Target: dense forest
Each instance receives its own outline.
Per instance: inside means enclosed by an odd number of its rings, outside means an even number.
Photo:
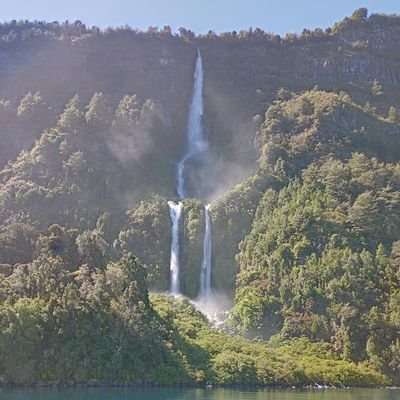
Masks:
[[[127,26],[102,30],[76,22],[11,21],[0,25],[0,384],[62,383],[113,384],[241,384],[286,385],[320,384],[376,386],[400,383],[400,15],[371,14],[363,7],[330,28],[280,36],[252,28],[236,32],[197,34],[183,28],[174,34],[168,26],[140,32]],[[167,201],[176,199],[176,166],[186,147],[186,129],[197,49],[204,59],[204,129],[210,149],[188,161],[185,173],[189,196],[183,200],[183,216],[180,226],[181,298],[166,296],[170,283],[171,222]],[[212,289],[232,305],[227,320],[216,329],[189,301],[198,299],[204,232],[204,206],[211,202],[212,234]]]

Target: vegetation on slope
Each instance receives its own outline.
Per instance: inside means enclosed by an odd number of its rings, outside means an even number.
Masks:
[[[330,342],[340,357],[351,360],[366,360],[398,381],[400,348],[399,291],[400,278],[397,260],[400,209],[399,164],[382,162],[371,155],[376,155],[382,160],[394,160],[399,148],[397,133],[399,125],[356,109],[348,111],[347,107],[356,107],[348,98],[343,104],[339,95],[316,91],[310,91],[272,105],[266,113],[266,119],[259,133],[259,142],[262,149],[260,164],[265,171],[278,171],[287,185],[281,190],[268,189],[264,192],[257,208],[250,232],[241,244],[238,259],[241,271],[238,275],[232,322],[251,335],[293,337],[306,336],[315,341],[322,340]]]
[[[124,96],[114,110],[108,106],[106,97],[101,93],[95,93],[86,107],[81,106],[76,96],[68,102],[64,110],[58,117],[56,126],[44,131],[32,149],[21,153],[15,161],[7,165],[1,173],[0,194],[0,214],[2,230],[12,223],[30,223],[42,230],[54,222],[71,227],[90,228],[100,215],[107,210],[116,219],[111,221],[114,235],[120,228],[122,215],[129,207],[137,204],[140,199],[153,192],[170,194],[173,190],[172,177],[168,172],[173,169],[168,159],[168,151],[158,157],[151,151],[153,144],[160,140],[159,135],[168,132],[151,101],[140,102],[135,95]],[[154,165],[158,165],[166,172],[162,175],[158,168],[153,170]]]
[[[39,257],[31,263],[17,266],[11,274],[2,273],[0,283],[0,372],[3,382],[11,384],[31,384],[36,382],[110,384],[122,383],[185,384],[244,384],[287,385],[320,382],[353,385],[380,385],[388,382],[385,377],[367,366],[337,360],[327,346],[313,345],[305,339],[294,342],[286,342],[274,347],[263,344],[252,344],[239,337],[233,337],[210,328],[204,316],[185,300],[162,296],[148,296],[145,269],[131,253],[98,269],[83,263],[77,271],[70,271],[65,253],[54,247],[54,239],[50,236],[42,239],[43,246]]]
[[[282,37],[255,30],[198,36],[183,28],[177,36],[167,27],[140,32],[128,28],[101,30],[74,23],[13,22],[0,25],[0,79],[8,84],[1,87],[0,214],[0,373],[8,383],[29,383],[41,381],[80,382],[96,379],[105,382],[297,384],[318,382],[371,385],[400,381],[400,274],[399,270],[400,166],[400,133],[398,49],[400,27],[398,16],[368,15],[363,8],[331,28]],[[169,252],[171,228],[166,200],[174,197],[175,164],[183,152],[187,109],[191,93],[193,65],[197,46],[201,47],[206,71],[204,91],[205,109],[204,125],[210,144],[210,153],[188,163],[187,181],[198,188],[190,191],[203,198],[220,197],[211,204],[213,240],[213,288],[236,297],[229,329],[257,340],[253,342],[210,329],[204,318],[186,302],[155,295],[150,302],[146,287],[164,292],[169,287]],[[191,298],[197,297],[204,226],[203,204],[200,200],[185,199],[181,230],[182,289]],[[249,176],[229,192],[224,191]]]
[[[169,347],[175,351],[185,367],[188,380],[193,381],[225,385],[245,384],[276,385],[296,385],[311,384],[319,382],[336,385],[344,384],[349,385],[379,385],[387,383],[387,379],[369,366],[338,360],[327,344],[314,344],[305,338],[288,341],[276,341],[272,343],[258,342],[252,343],[239,336],[231,336],[210,327],[201,313],[197,311],[184,299],[167,298],[163,297],[152,297],[152,302],[157,313],[164,319],[171,321],[170,330],[172,334],[167,340]]]

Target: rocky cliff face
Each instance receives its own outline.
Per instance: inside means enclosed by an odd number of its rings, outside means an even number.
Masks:
[[[385,60],[379,53],[373,54],[367,50],[355,52],[351,55],[342,49],[338,49],[336,53],[319,58],[313,57],[306,57],[305,63],[298,68],[294,68],[292,75],[294,78],[299,80],[303,79],[324,84],[336,82],[349,82],[365,84],[371,83],[376,79],[385,84],[394,85],[398,86],[400,76],[398,71],[400,65],[399,61],[393,60]]]
[[[205,70],[205,120],[208,137],[214,151],[210,162],[217,164],[215,180],[222,180],[233,164],[238,164],[244,173],[237,172],[237,179],[225,181],[225,186],[230,186],[254,172],[257,155],[254,151],[253,143],[257,125],[253,123],[253,116],[262,113],[274,97],[279,86],[294,91],[309,89],[316,85],[337,91],[343,89],[355,95],[369,87],[375,79],[394,91],[400,83],[400,59],[397,55],[400,45],[400,18],[395,16],[372,15],[368,17],[347,18],[326,31],[318,30],[313,32],[306,30],[299,36],[288,35],[284,39],[256,30],[238,34],[213,35],[195,37],[186,31],[177,37],[167,31],[142,33],[127,29],[109,30],[103,33],[93,28],[88,29],[80,23],[64,26],[9,23],[0,26],[0,97],[11,103],[11,119],[15,119],[20,101],[29,92],[39,92],[46,111],[41,110],[40,124],[23,124],[18,146],[9,156],[15,158],[17,149],[29,149],[33,138],[37,138],[41,129],[49,127],[69,99],[78,94],[83,104],[87,103],[95,92],[103,92],[114,107],[123,95],[135,93],[140,99],[150,99],[156,104],[165,124],[173,135],[176,153],[171,155],[172,161],[177,161],[184,148],[188,105],[191,94],[196,47],[201,48]],[[3,136],[11,137],[17,123],[2,126]],[[206,188],[209,198],[221,194]]]

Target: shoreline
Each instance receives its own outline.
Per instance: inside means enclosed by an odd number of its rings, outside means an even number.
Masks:
[[[260,389],[283,390],[338,390],[361,389],[371,389],[400,390],[400,386],[376,386],[372,385],[368,386],[362,385],[345,386],[321,385],[317,383],[300,385],[286,385],[232,384],[227,385],[211,384],[168,384],[146,383],[133,382],[129,383],[119,383],[96,381],[91,381],[79,383],[71,382],[64,383],[50,382],[41,382],[29,384],[20,384],[0,383],[0,390],[5,389],[43,389],[47,388],[52,389],[80,389],[85,388],[89,389],[98,388],[117,388],[154,389]]]

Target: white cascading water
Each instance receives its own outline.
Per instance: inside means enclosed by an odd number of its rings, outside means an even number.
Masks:
[[[203,151],[207,148],[207,143],[204,139],[202,126],[203,108],[203,99],[202,95],[203,85],[203,79],[204,75],[201,55],[198,48],[194,76],[194,83],[193,94],[189,112],[187,132],[187,138],[188,142],[186,152],[178,164],[177,169],[177,193],[180,199],[186,198],[184,172],[186,161],[195,155]],[[182,203],[175,203],[169,200],[168,204],[170,208],[170,214],[172,222],[172,235],[171,252],[170,267],[171,283],[170,291],[172,295],[178,295],[180,292],[179,269],[179,226]]]
[[[200,301],[204,303],[210,298],[211,294],[211,262],[212,250],[211,227],[211,220],[209,210],[210,205],[209,204],[205,206],[205,233],[203,241],[203,258],[201,267],[200,286]]]
[[[177,193],[180,199],[184,199],[186,196],[184,173],[186,161],[198,154],[208,149],[208,142],[205,140],[202,122],[204,108],[203,101],[203,86],[204,74],[202,60],[200,50],[197,48],[197,58],[195,66],[193,94],[189,112],[187,131],[187,150],[179,162],[177,168]],[[182,202],[176,203],[169,200],[170,214],[173,225],[172,230],[171,259],[170,265],[171,279],[171,294],[176,295],[180,293],[179,270],[179,224]],[[203,245],[203,259],[201,268],[200,287],[200,300],[205,304],[211,295],[211,252],[212,248],[211,233],[211,221],[209,213],[209,204],[205,208],[205,233]]]
[[[172,222],[172,239],[171,246],[170,269],[171,282],[170,287],[170,293],[173,295],[178,295],[180,292],[179,267],[179,224],[181,212],[182,205],[181,201],[177,204],[172,201],[168,201],[168,205],[170,209],[170,215]]]
[[[187,151],[179,162],[177,169],[177,191],[178,195],[180,199],[186,198],[184,170],[186,161],[196,155],[207,149],[208,144],[204,137],[203,126],[202,128],[203,108],[203,82],[204,76],[202,60],[200,51],[198,48],[194,76],[194,84],[192,100],[190,105],[188,122],[187,133],[188,144],[187,145]]]

